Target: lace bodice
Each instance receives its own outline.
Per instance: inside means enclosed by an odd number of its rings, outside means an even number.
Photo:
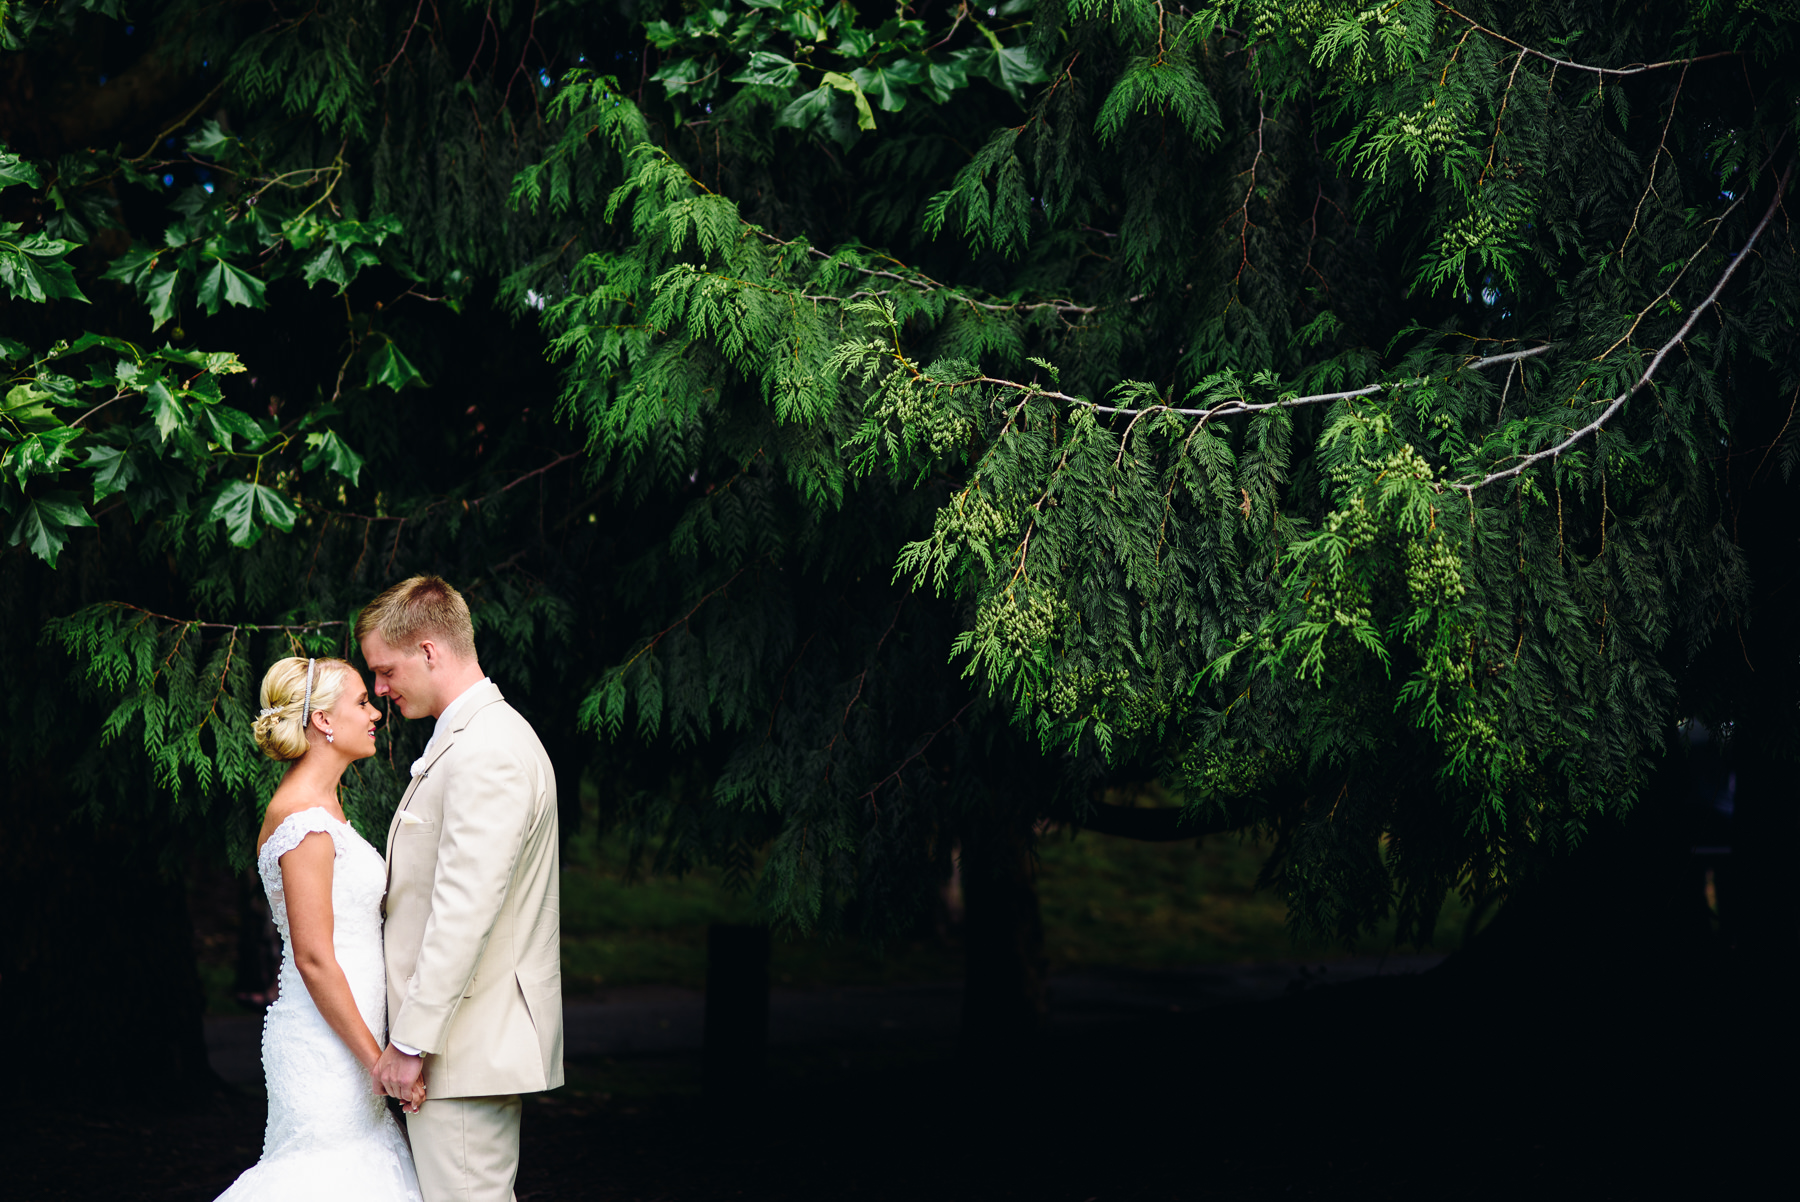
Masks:
[[[385,1038],[385,974],[381,938],[381,902],[386,886],[386,871],[382,856],[346,823],[339,821],[322,808],[312,808],[289,815],[268,838],[258,856],[258,869],[284,949],[280,997],[287,998],[290,970],[297,984],[299,975],[293,964],[290,928],[280,857],[293,850],[309,835],[318,832],[331,836],[335,849],[332,889],[334,951],[350,982],[364,1019],[379,1042]]]
[[[290,814],[274,831],[258,854],[258,869],[283,946],[279,996],[265,1016],[263,1059],[270,1104],[262,1158],[218,1202],[419,1202],[417,1180],[404,1138],[359,1060],[317,1008],[295,963],[280,858],[314,832],[329,835],[334,845],[332,888],[333,948],[363,1019],[378,1042],[384,1042],[386,994],[381,909],[387,874],[382,856],[350,827],[319,807]]]

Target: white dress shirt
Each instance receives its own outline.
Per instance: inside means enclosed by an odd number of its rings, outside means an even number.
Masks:
[[[432,734],[419,758],[412,763],[409,775],[416,777],[423,773],[431,760],[433,750],[441,734],[452,729],[451,720],[476,686],[472,685],[448,704],[437,717]],[[421,1056],[420,1050],[396,1041],[391,1041],[391,1046],[406,1055]],[[478,684],[491,684],[491,678],[485,677]]]
[[[436,720],[434,730],[420,756],[411,766],[410,775],[416,777],[423,773],[431,758],[431,754],[441,734],[451,729],[451,720],[466,700],[470,692],[479,685],[491,683],[491,678],[483,677],[481,681],[471,686],[445,706]]]

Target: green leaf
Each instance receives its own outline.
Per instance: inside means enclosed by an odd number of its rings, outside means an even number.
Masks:
[[[41,430],[62,424],[45,402],[56,400],[53,394],[28,383],[16,385],[8,391],[4,401],[0,406],[0,418],[4,418],[6,423],[28,430]]]
[[[93,485],[94,503],[98,504],[108,497],[123,491],[140,476],[129,449],[109,446],[88,447],[88,458],[82,466],[92,469],[94,474]]]
[[[253,417],[228,405],[220,404],[207,404],[196,407],[215,441],[228,449],[232,448],[233,436],[245,438],[246,449],[253,449],[268,441],[270,436],[267,430]]]
[[[309,287],[323,281],[337,285],[340,294],[351,280],[352,276],[341,251],[335,246],[327,245],[322,247],[303,265],[302,276]]]
[[[905,108],[908,98],[904,90],[907,85],[918,84],[924,78],[924,70],[916,60],[903,59],[883,65],[859,68],[851,73],[851,77],[865,94],[874,96],[884,111],[899,111]]]
[[[299,423],[298,428],[303,431],[312,429],[321,425],[332,417],[340,416],[343,411],[339,406],[327,402],[319,405],[309,410]]]
[[[141,296],[148,307],[153,329],[158,329],[171,320],[175,313],[175,293],[180,274],[174,270],[152,275],[141,288]]]
[[[746,68],[733,77],[733,82],[744,82],[786,88],[794,86],[799,80],[799,66],[791,59],[776,53],[760,50],[753,53]]]
[[[14,241],[19,226],[15,223],[0,223],[0,282],[13,296],[40,303],[59,298],[87,301],[75,281],[72,270],[63,259],[77,244],[39,233]]]
[[[956,52],[951,58],[962,64],[969,73],[986,78],[1004,89],[1017,101],[1022,101],[1022,85],[1044,83],[1048,77],[1025,47],[1001,47],[996,45],[988,48],[970,48]]]
[[[207,366],[207,355],[196,350],[186,350],[166,345],[157,350],[150,358],[157,361],[183,367],[205,370]],[[151,372],[159,370],[152,362],[144,364],[144,370]]]
[[[67,492],[56,492],[26,500],[24,508],[8,539],[8,545],[16,545],[23,540],[34,554],[54,568],[61,550],[67,543],[66,529],[96,526],[77,496]]]
[[[219,257],[201,280],[197,296],[209,316],[217,313],[222,301],[235,306],[263,308],[265,287],[262,281]]]
[[[141,288],[152,272],[159,257],[162,252],[143,245],[135,245],[110,263],[101,278],[127,283]]]
[[[970,86],[965,64],[953,60],[933,61],[928,64],[928,86],[934,100],[940,104],[946,102],[954,91]]]
[[[151,382],[145,390],[146,403],[145,412],[152,416],[161,439],[166,443],[176,429],[186,424],[189,417],[187,410],[165,379],[159,376]]]
[[[858,113],[857,128],[861,130],[874,130],[875,120],[867,98],[860,84],[852,78],[836,72],[825,72],[822,76],[822,84],[850,94],[853,98]]]
[[[222,129],[216,120],[208,119],[202,123],[198,129],[186,139],[185,148],[191,154],[215,160],[225,157],[233,149],[236,139]]]
[[[710,73],[699,59],[692,58],[669,59],[652,77],[656,81],[663,83],[667,94],[674,98]]]
[[[0,335],[0,361],[13,362],[30,359],[32,353],[29,347],[25,344]]]
[[[387,339],[370,357],[367,375],[367,386],[385,385],[397,392],[412,384],[425,385],[422,376],[400,349],[391,339]]]
[[[55,474],[62,462],[70,453],[70,444],[84,433],[79,427],[60,426],[34,433],[10,448],[0,458],[0,474],[10,474],[18,486],[22,489],[32,476]]]
[[[863,29],[852,26],[843,30],[840,41],[836,47],[837,53],[847,58],[856,59],[864,58],[873,51],[875,43],[875,33],[871,30]]]
[[[340,438],[335,431],[308,433],[306,441],[310,451],[303,461],[303,470],[312,470],[322,463],[333,471],[349,480],[354,486],[358,481],[360,471],[365,462],[364,458]]]
[[[667,49],[679,43],[684,38],[684,32],[676,29],[666,20],[658,20],[645,23],[644,32],[647,39],[660,49]]]
[[[26,184],[34,188],[41,186],[41,179],[35,167],[10,150],[0,149],[0,188],[18,184]]]
[[[228,481],[219,490],[209,511],[209,517],[224,522],[232,545],[248,548],[259,539],[267,525],[285,532],[291,531],[297,516],[295,509],[285,496],[270,487],[240,479]]]
[[[206,372],[214,375],[237,374],[247,370],[235,352],[206,352],[203,356],[202,366]]]
[[[219,265],[224,271],[224,298],[229,305],[259,309],[265,307],[264,296],[266,287],[262,280],[222,260]]]

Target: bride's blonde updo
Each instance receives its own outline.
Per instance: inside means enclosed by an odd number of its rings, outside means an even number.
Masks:
[[[277,661],[264,675],[260,692],[262,710],[255,720],[253,728],[256,743],[264,754],[277,761],[293,761],[307,752],[305,728],[311,713],[330,710],[339,700],[349,674],[356,670],[348,662],[337,658],[288,657]],[[310,705],[305,704],[309,662],[313,672]]]

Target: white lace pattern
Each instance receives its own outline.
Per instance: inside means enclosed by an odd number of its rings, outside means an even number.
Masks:
[[[268,1113],[262,1157],[217,1202],[421,1202],[418,1182],[405,1138],[382,1098],[373,1093],[368,1074],[316,1007],[295,965],[279,858],[315,831],[328,834],[336,847],[332,891],[334,949],[362,1016],[379,1043],[385,1035],[386,994],[380,907],[387,877],[382,856],[351,828],[318,807],[292,814],[279,825],[259,853],[258,868],[283,945],[279,997],[264,1017],[263,1059],[268,1095]]]

